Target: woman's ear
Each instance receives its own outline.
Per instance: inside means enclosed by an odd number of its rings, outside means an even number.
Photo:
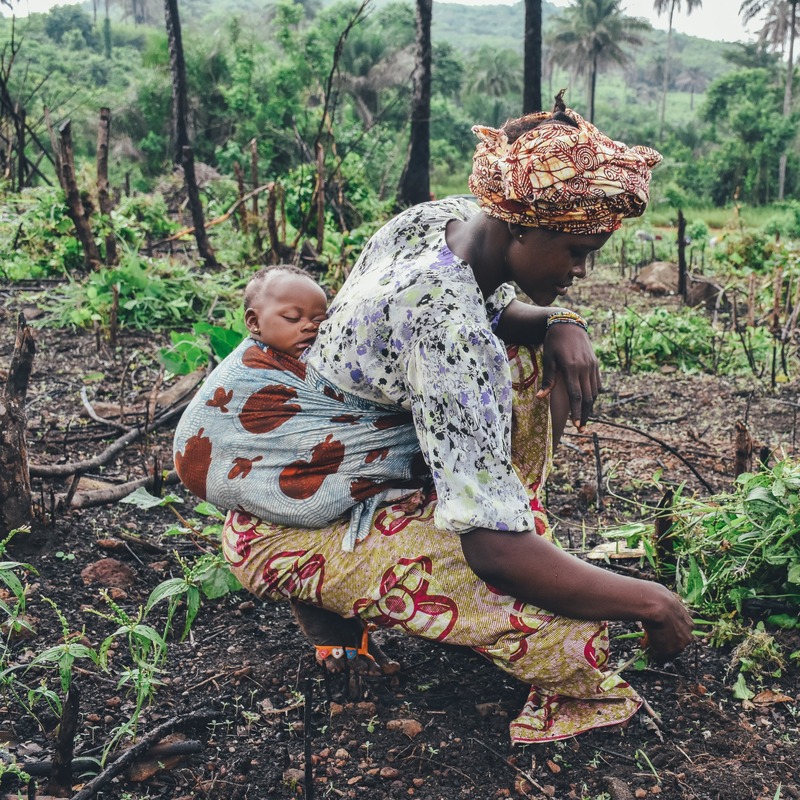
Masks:
[[[516,223],[508,222],[507,225],[510,233],[512,237],[518,239],[522,239],[525,228],[521,225]]]

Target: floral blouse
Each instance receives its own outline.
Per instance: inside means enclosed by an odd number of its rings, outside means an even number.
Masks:
[[[416,205],[393,219],[370,239],[344,286],[333,301],[314,345],[306,354],[306,361],[337,387],[365,399],[400,406],[411,411],[421,449],[431,471],[438,497],[434,520],[438,528],[461,533],[477,527],[518,531],[535,528],[528,496],[511,462],[511,378],[505,347],[493,332],[502,311],[516,295],[511,284],[502,284],[491,297],[484,299],[469,265],[451,252],[444,238],[448,220],[466,220],[481,212],[475,204],[460,198]]]

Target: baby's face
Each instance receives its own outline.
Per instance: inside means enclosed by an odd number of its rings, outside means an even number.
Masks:
[[[249,308],[245,311],[245,322],[252,336],[277,350],[298,358],[315,340],[320,323],[327,318],[327,299],[322,289],[308,277],[290,273],[275,273],[262,283]]]

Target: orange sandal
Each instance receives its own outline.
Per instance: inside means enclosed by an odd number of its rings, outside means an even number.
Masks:
[[[359,648],[336,645],[314,645],[316,653],[316,660],[321,666],[327,658],[332,657],[339,659],[346,655],[348,661],[355,659],[358,655],[363,656],[376,663],[374,657],[368,652],[369,636],[369,632],[376,627],[372,625],[365,625],[362,635],[361,644]]]

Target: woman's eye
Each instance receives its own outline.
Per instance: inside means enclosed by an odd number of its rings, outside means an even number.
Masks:
[[[299,321],[299,317],[295,317],[287,316],[284,315],[283,318],[287,321],[293,323],[295,323]]]

